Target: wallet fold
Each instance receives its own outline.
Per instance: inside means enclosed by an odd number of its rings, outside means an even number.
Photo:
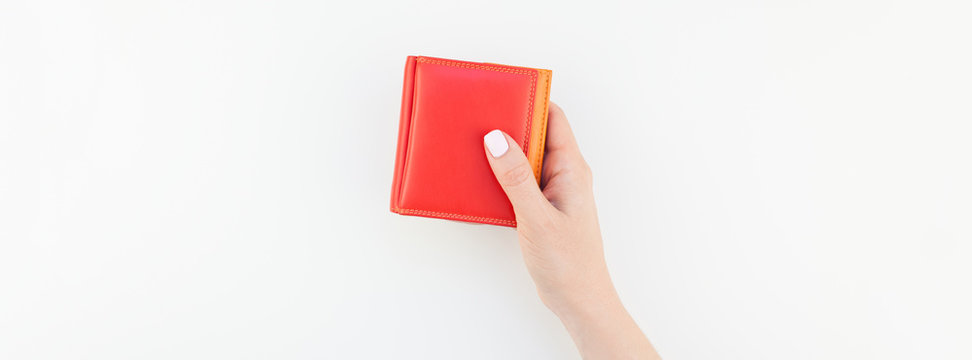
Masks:
[[[512,207],[490,168],[482,144],[482,136],[494,129],[503,130],[519,144],[530,163],[538,184],[541,176],[551,79],[552,74],[550,70],[409,55],[405,67],[396,159],[391,195],[391,211],[399,214],[466,221],[516,227],[516,222]]]

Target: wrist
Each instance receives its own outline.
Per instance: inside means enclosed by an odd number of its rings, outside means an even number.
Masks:
[[[592,294],[582,298],[576,299],[564,304],[556,309],[551,309],[561,320],[576,319],[583,319],[600,316],[608,313],[612,313],[618,310],[623,310],[623,306],[616,292],[611,291],[600,294]]]
[[[586,296],[578,296],[556,308],[550,307],[562,322],[584,358],[597,358],[612,359],[621,358],[658,359],[658,355],[643,334],[623,305],[618,295],[612,286],[609,291],[605,289],[601,292],[591,293]]]
[[[605,279],[585,286],[577,286],[561,291],[555,296],[546,297],[544,303],[553,313],[563,320],[569,318],[582,318],[624,308],[610,278],[605,275]]]

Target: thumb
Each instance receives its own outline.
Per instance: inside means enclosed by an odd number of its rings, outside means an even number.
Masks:
[[[513,206],[518,222],[545,216],[547,211],[553,208],[540,189],[533,171],[526,157],[518,144],[505,133],[497,129],[491,131],[484,136],[484,145],[486,149],[486,156],[496,178],[508,197]]]

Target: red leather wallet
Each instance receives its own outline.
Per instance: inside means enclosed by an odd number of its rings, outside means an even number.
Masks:
[[[515,227],[516,223],[512,207],[490,168],[483,148],[483,136],[495,128],[507,133],[520,145],[531,164],[538,183],[542,166],[551,74],[550,70],[416,56],[409,56],[406,62],[394,179],[391,194],[391,211],[400,214],[457,220]]]

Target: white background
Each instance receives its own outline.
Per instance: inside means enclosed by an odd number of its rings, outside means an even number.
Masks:
[[[624,302],[665,358],[677,359],[970,359],[972,240],[972,65],[970,7],[964,1],[676,1],[641,3],[417,2],[225,1],[0,1],[0,359],[319,359],[323,358],[554,359],[578,357],[567,333],[537,299],[511,229],[395,215],[388,211],[405,55],[425,55],[554,69],[552,99],[564,107],[592,169],[609,264]]]

